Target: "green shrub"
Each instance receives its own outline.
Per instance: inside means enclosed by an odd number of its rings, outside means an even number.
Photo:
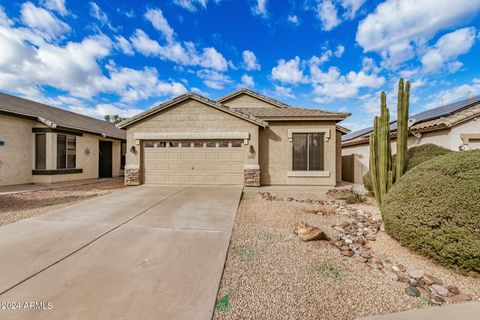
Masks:
[[[366,201],[365,197],[358,193],[352,190],[352,194],[345,199],[345,200],[347,204],[353,204],[362,203]]]
[[[462,152],[453,152],[422,163],[406,173],[392,188],[387,195],[381,209],[387,233],[411,249],[431,258],[441,264],[464,271],[480,271],[480,149]]]
[[[406,160],[407,166],[406,171],[410,170],[420,164],[426,161],[442,155],[448,154],[454,152],[450,150],[442,147],[435,144],[425,144],[421,145],[412,147],[407,150]],[[363,177],[364,186],[368,191],[373,192],[373,188],[371,176],[368,170]],[[395,154],[392,161],[392,172],[395,173]]]

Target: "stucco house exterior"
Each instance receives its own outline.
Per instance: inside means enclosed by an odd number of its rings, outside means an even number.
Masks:
[[[117,176],[123,175],[122,150],[125,155],[125,148],[126,132],[107,122],[7,94],[0,93],[0,186],[7,185],[35,183],[51,183],[55,182]]]
[[[429,143],[431,143],[456,151],[480,148],[480,97],[474,97],[445,105],[409,116],[409,130],[408,147]],[[342,138],[343,174],[344,180],[356,183],[363,183],[363,175],[368,171],[369,163],[369,136],[372,131],[371,127],[346,134]],[[392,122],[390,128],[392,140],[392,153],[396,154],[396,122]]]
[[[350,115],[346,113],[293,107],[247,89],[240,89],[217,100],[211,100],[193,93],[184,94],[141,113],[119,124],[119,128],[127,130],[127,147],[125,181],[127,185],[150,184],[242,184],[248,186],[271,185],[304,185],[335,186],[341,179],[341,136],[349,131],[336,124]]]

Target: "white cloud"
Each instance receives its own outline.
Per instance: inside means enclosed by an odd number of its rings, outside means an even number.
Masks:
[[[105,12],[102,11],[98,5],[94,2],[90,2],[90,15],[94,18],[98,20],[101,24],[105,24],[109,23],[108,17]]]
[[[173,0],[174,4],[187,10],[191,12],[195,12],[197,9],[197,5],[199,5],[203,8],[205,9],[209,0]],[[221,2],[221,0],[213,0],[214,3],[217,4]]]
[[[42,0],[41,3],[48,9],[52,11],[55,11],[62,16],[66,16],[68,14],[68,10],[66,8],[65,4],[65,0]]]
[[[267,0],[255,0],[255,4],[251,7],[252,12],[256,15],[258,15],[263,17],[267,17],[268,16],[267,5]]]
[[[275,86],[275,88],[274,95],[280,98],[291,98],[291,99],[295,98],[295,94],[293,93],[292,88],[288,88],[283,86]]]
[[[38,33],[47,40],[52,40],[57,38],[65,33],[70,30],[69,26],[55,17],[52,13],[42,8],[36,6],[30,2],[22,3],[21,12],[21,19],[24,24],[32,29]]]
[[[330,31],[341,23],[341,21],[338,17],[337,9],[331,0],[324,0],[319,2],[316,8],[317,15],[320,20],[322,24],[322,29],[326,31]]]
[[[474,78],[470,84],[464,84],[456,86],[452,88],[435,93],[434,98],[431,102],[426,104],[425,108],[430,109],[434,108],[459,100],[468,98],[468,96],[476,96],[480,95],[480,78]]]
[[[353,19],[356,15],[357,12],[363,4],[364,4],[366,0],[340,0],[341,7],[342,6],[345,10],[345,14],[344,12],[343,16],[348,19]]]
[[[186,66],[200,66],[206,68],[210,68],[221,71],[224,71],[228,69],[228,63],[221,53],[219,53],[214,47],[204,48],[201,53],[198,52],[194,44],[190,42],[185,42],[184,45],[174,41],[163,46],[159,44],[156,40],[151,39],[144,31],[137,29],[130,40],[134,48],[146,56],[156,56],[162,59],[174,62]]]
[[[342,44],[338,45],[335,51],[334,55],[339,58],[342,56],[345,50],[345,48]]]
[[[303,72],[303,68],[302,68],[300,59],[297,55],[294,59],[287,61],[283,59],[279,60],[278,65],[272,69],[271,75],[273,80],[277,80],[284,83],[290,83],[292,84],[305,82],[305,78]]]
[[[106,35],[89,36],[78,42],[69,42],[61,46],[46,42],[38,41],[32,45],[32,35],[25,27],[14,28],[10,24],[2,22],[0,26],[0,83],[0,89],[21,93],[30,97],[41,96],[41,87],[49,86],[68,93],[72,96],[86,99],[90,99],[100,93],[111,93],[119,96],[122,101],[134,101],[152,96],[160,96],[176,94],[186,91],[185,87],[181,84],[176,82],[160,80],[156,68],[146,68],[139,70],[117,67],[111,62],[107,65],[105,74],[100,63],[110,55],[114,44]],[[0,7],[0,17],[5,15]]]
[[[421,59],[425,72],[438,72],[444,65],[448,63],[447,68],[451,71],[455,72],[463,65],[459,62],[455,61],[459,55],[464,54],[469,52],[475,41],[476,34],[476,30],[473,26],[469,28],[463,28],[444,35],[438,40],[434,46],[428,49]]]
[[[127,106],[123,106],[121,107],[117,104],[98,104],[94,107],[90,107],[83,105],[67,105],[66,109],[70,110],[70,111],[78,113],[103,120],[105,115],[118,115],[123,118],[128,118],[133,116],[144,111],[144,110],[136,108],[130,108]]]
[[[145,18],[151,22],[154,28],[162,33],[168,42],[172,42],[173,40],[174,35],[174,31],[171,27],[168,22],[163,15],[162,11],[159,9],[149,9],[145,14]]]
[[[213,89],[219,90],[223,89],[226,85],[231,83],[232,82],[230,78],[226,75],[217,71],[208,69],[202,69],[197,72],[197,74],[203,81],[206,86]]]
[[[368,74],[363,71],[356,72],[351,71],[344,75],[341,74],[339,69],[335,67],[330,67],[327,72],[324,72],[312,65],[310,71],[316,97],[315,101],[320,102],[330,101],[335,98],[339,98],[339,99],[356,97],[358,95],[360,88],[377,88],[381,86],[385,83],[385,79],[383,77],[373,74]]]
[[[289,15],[287,19],[289,22],[297,26],[301,23],[300,22],[297,16],[298,15]]]
[[[241,76],[242,83],[240,84],[244,87],[252,88],[256,85],[255,84],[253,77],[249,75],[245,74]]]
[[[250,71],[251,70],[260,70],[261,68],[260,64],[259,64],[255,55],[252,51],[246,50],[242,53],[243,60],[243,64],[245,69]]]
[[[381,54],[385,66],[394,68],[403,62],[409,60],[415,56],[414,46],[423,44],[440,31],[465,22],[474,16],[480,10],[480,0],[458,0],[453,3],[451,0],[387,0],[377,6],[374,12],[370,14],[363,20],[359,24],[356,36],[356,40],[365,52],[377,52]]]
[[[129,55],[134,55],[134,51],[132,46],[130,42],[125,38],[122,36],[116,36],[117,44],[117,45],[124,54]]]

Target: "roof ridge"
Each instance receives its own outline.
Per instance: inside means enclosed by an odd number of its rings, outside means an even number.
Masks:
[[[17,96],[2,92],[0,92],[0,95],[5,95],[10,97],[14,99],[17,99],[26,101],[40,105],[43,107],[50,109],[56,112],[60,111],[63,112],[86,118],[89,120],[93,120],[108,124],[112,124],[112,123],[105,120],[100,119],[92,117],[79,113],[61,108],[45,104],[45,103],[22,97]],[[36,115],[31,115],[34,116]]]

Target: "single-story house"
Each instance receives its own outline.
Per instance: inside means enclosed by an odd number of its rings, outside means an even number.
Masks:
[[[480,148],[480,97],[473,97],[453,103],[445,105],[418,113],[409,117],[409,130],[408,147],[429,143],[431,143],[456,151]],[[372,128],[371,127],[349,133],[342,137],[343,175],[344,180],[356,183],[363,183],[363,175],[368,171],[369,163],[369,138]],[[390,128],[392,140],[392,153],[396,154],[396,137],[397,121],[391,123]]]
[[[16,184],[43,183],[117,176],[123,175],[123,167],[126,144],[126,131],[117,128],[114,124],[104,121],[7,94],[0,92],[0,186]]]
[[[215,101],[192,93],[184,94],[150,109],[122,122],[118,126],[127,131],[127,149],[125,179],[127,185],[150,184],[241,184],[248,186],[271,185],[301,185],[334,186],[341,181],[341,135],[349,131],[336,124],[348,117],[348,113],[293,107],[247,89],[240,89]]]

